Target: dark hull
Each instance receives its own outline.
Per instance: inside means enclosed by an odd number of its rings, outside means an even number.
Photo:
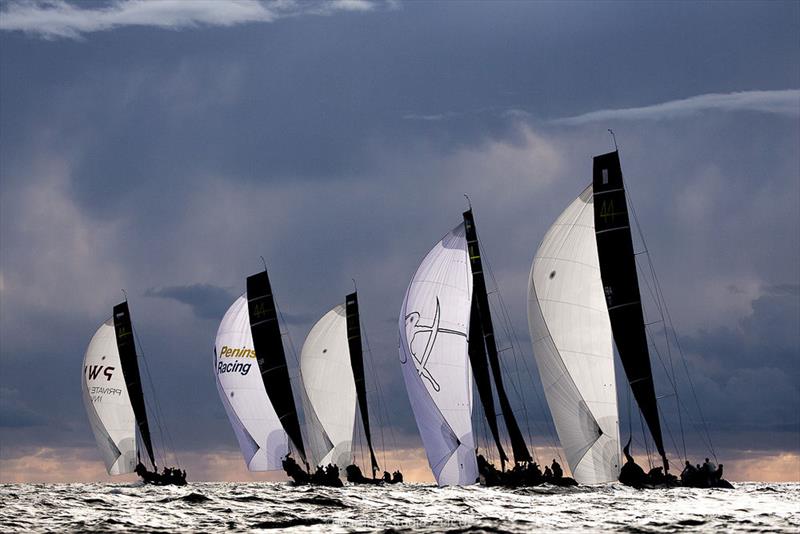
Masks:
[[[682,483],[678,480],[674,480],[657,483],[653,483],[645,482],[641,483],[621,482],[626,486],[641,490],[658,489],[666,489],[680,487],[703,489],[735,489],[731,483],[724,479],[721,479],[713,483],[702,482],[686,483]]]
[[[166,486],[170,485],[177,486],[183,486],[187,485],[186,479],[182,477],[165,476],[157,473],[151,473],[149,472],[144,475],[140,475],[144,483],[156,486]]]

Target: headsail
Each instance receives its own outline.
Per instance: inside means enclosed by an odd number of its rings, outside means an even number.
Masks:
[[[214,373],[219,394],[240,446],[247,468],[251,471],[268,471],[282,469],[281,459],[288,451],[288,438],[269,400],[259,372],[251,333],[246,296],[242,295],[236,300],[224,315],[217,333],[214,351]]]
[[[371,468],[374,477],[378,466],[373,447],[370,426],[367,400],[360,321],[357,291],[347,295],[345,299],[347,326],[347,336],[352,372],[364,431],[370,454]]]
[[[616,481],[620,470],[619,454],[618,416],[611,328],[604,298],[595,239],[592,189],[590,185],[558,218],[545,235],[537,251],[531,268],[528,290],[528,318],[533,350],[548,403],[568,463],[576,481],[587,484]]]
[[[247,290],[248,312],[252,337],[257,356],[256,360],[266,392],[277,415],[285,431],[303,460],[307,461],[305,448],[301,432],[298,413],[295,404],[274,301],[267,270],[247,278]]]
[[[617,349],[632,391],[666,468],[667,463],[663,442],[645,328],[625,192],[618,151],[594,157],[593,171],[594,221],[600,269],[606,302]]]
[[[109,474],[115,475],[133,472],[137,461],[136,433],[136,421],[123,374],[114,328],[114,321],[110,318],[98,328],[87,348],[83,363],[82,394],[84,403],[97,444]]]
[[[455,485],[472,484],[477,481],[478,474],[471,420],[472,406],[472,387],[471,372],[467,352],[467,331],[469,323],[472,291],[472,280],[467,255],[464,225],[460,224],[443,238],[426,256],[417,270],[406,292],[399,319],[400,346],[399,353],[405,384],[431,469],[439,485]]]
[[[475,309],[479,310],[482,335],[501,409],[511,442],[515,462],[528,462],[532,459],[506,393],[503,381],[492,321],[479,246],[472,210],[470,209],[463,213],[469,257],[474,287],[473,297],[477,305]],[[470,337],[471,341],[475,333],[471,332]]]
[[[113,320],[117,345],[122,371],[140,435],[152,465],[156,467],[150,431],[147,416],[136,351],[133,330],[127,301],[116,305],[113,309]]]
[[[305,415],[314,414],[329,440],[329,446],[323,448],[319,458],[315,458],[315,463],[323,465],[334,463],[341,467],[351,464],[352,441],[356,408],[356,389],[353,382],[347,338],[347,327],[345,313],[345,306],[340,304],[327,313],[313,326],[306,339],[301,352],[300,366],[305,392],[303,398]]]

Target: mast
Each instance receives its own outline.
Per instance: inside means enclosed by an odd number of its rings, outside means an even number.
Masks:
[[[665,473],[669,470],[665,453],[648,348],[625,192],[618,151],[593,157],[593,191],[595,228],[601,276],[614,339],[631,389],[652,436],[663,462]]]
[[[113,320],[116,339],[123,375],[138,429],[152,465],[156,469],[150,430],[148,422],[139,369],[131,320],[127,301],[113,307]]]
[[[482,331],[488,357],[501,409],[511,441],[515,463],[533,461],[531,457],[516,419],[504,387],[491,317],[478,240],[472,210],[469,209],[463,213],[467,244],[467,248],[473,279],[473,297],[476,301],[477,306],[473,306],[479,313]]]
[[[283,428],[298,451],[303,461],[308,464],[300,427],[298,413],[295,404],[278,321],[276,309],[267,270],[247,278],[247,295],[250,326],[257,361],[264,387]]]
[[[367,401],[364,367],[357,292],[355,291],[345,297],[347,336],[350,359],[363,426],[370,453],[372,475],[374,479],[379,468],[372,444]]]

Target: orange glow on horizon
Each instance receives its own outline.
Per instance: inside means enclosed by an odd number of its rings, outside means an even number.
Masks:
[[[139,479],[134,475],[108,476],[99,457],[96,461],[84,459],[91,456],[91,452],[84,449],[73,449],[41,448],[33,453],[11,459],[0,459],[0,483],[64,483],[77,482],[130,483]],[[282,473],[252,473],[247,470],[238,451],[202,453],[192,452],[180,453],[181,465],[187,472],[189,481],[254,482],[287,481],[287,477]],[[725,462],[725,477],[730,481],[800,482],[800,454],[788,451],[771,453],[755,451],[742,451],[741,458]],[[389,472],[400,467],[407,482],[433,483],[433,478],[423,451],[419,449],[402,449],[378,456],[379,463],[385,463]],[[542,462],[552,456],[553,448],[536,448],[535,452]]]

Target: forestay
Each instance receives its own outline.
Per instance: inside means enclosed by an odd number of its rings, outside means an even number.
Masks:
[[[240,446],[247,468],[251,471],[263,471],[280,470],[282,458],[288,451],[288,439],[266,393],[256,360],[249,319],[247,301],[244,295],[236,300],[223,317],[217,333],[214,352],[214,371],[219,394]]]
[[[95,438],[109,474],[115,475],[133,472],[137,461],[136,432],[136,421],[122,371],[113,320],[109,319],[101,325],[92,338],[84,355],[82,386],[84,403]]]
[[[405,384],[431,469],[439,486],[472,484],[477,481],[478,474],[471,420],[472,402],[472,379],[467,350],[467,330],[469,325],[472,290],[472,278],[467,257],[464,225],[460,224],[437,244],[422,261],[407,290],[399,319],[400,348],[399,353]]]
[[[356,412],[356,391],[351,367],[347,336],[345,305],[338,305],[321,318],[312,328],[306,339],[301,352],[300,368],[306,394],[303,398],[305,414],[314,413],[333,447],[328,449],[324,456],[314,459],[317,465],[325,465],[333,463],[341,467],[351,464],[352,439]]]
[[[592,187],[590,185],[559,217],[547,232],[535,255],[529,279],[528,318],[534,354],[558,435],[574,477],[579,483],[590,484],[616,480],[619,473],[619,443],[618,416],[611,328],[601,280],[594,226]]]

